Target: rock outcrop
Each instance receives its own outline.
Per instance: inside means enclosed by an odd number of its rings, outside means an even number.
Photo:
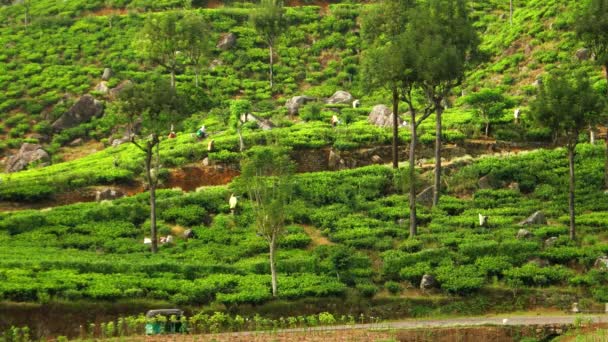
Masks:
[[[427,290],[435,288],[439,285],[438,284],[436,280],[432,275],[428,274],[424,274],[421,280],[420,285],[420,289],[425,290]]]
[[[393,118],[392,111],[386,106],[381,104],[374,106],[372,110],[368,116],[368,123],[381,127],[390,128],[393,124]],[[399,118],[398,121],[399,126],[404,122]]]
[[[112,68],[105,68],[101,77],[101,78],[103,81],[107,81],[112,77],[113,73],[111,69]]]
[[[221,35],[216,47],[221,50],[228,50],[234,47],[236,43],[236,35],[233,33],[225,33]]]
[[[537,211],[523,221],[519,223],[520,226],[531,225],[538,225],[547,224],[547,221],[545,216],[543,212],[541,211]]]
[[[326,100],[326,103],[331,104],[350,104],[354,101],[354,97],[349,93],[345,91],[339,90],[334,93],[331,97]]]
[[[285,107],[287,108],[289,115],[296,115],[299,113],[299,109],[307,103],[317,100],[313,97],[302,95],[300,96],[295,96],[290,99],[286,102]]]
[[[125,194],[120,190],[111,188],[107,188],[99,191],[96,191],[96,201],[99,202],[105,200],[112,200],[120,198],[125,196]]]
[[[420,192],[416,197],[416,201],[421,204],[429,206],[432,205],[433,201],[433,186],[429,186]]]
[[[102,115],[104,109],[103,104],[92,96],[88,94],[81,97],[71,108],[52,124],[52,127],[55,132],[59,132],[65,129],[74,127],[89,121],[94,117],[98,117]]]
[[[41,145],[36,144],[24,143],[16,154],[9,157],[6,162],[6,166],[5,170],[7,173],[16,172],[26,169],[29,165],[33,164],[37,164],[41,166],[45,166],[49,164],[50,160],[49,154],[44,150],[43,150]]]
[[[521,228],[523,229],[519,229],[517,235],[516,234],[517,239],[526,239],[532,236],[531,232],[526,229],[525,229]]]
[[[580,48],[582,49],[578,49],[575,54],[576,59],[580,61],[585,61],[590,59],[591,55],[589,50],[585,48]]]

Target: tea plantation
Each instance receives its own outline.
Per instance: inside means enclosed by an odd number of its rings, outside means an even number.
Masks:
[[[603,72],[575,32],[576,13],[584,2],[549,0],[516,1],[511,24],[508,1],[469,1],[467,7],[480,43],[463,78],[439,104],[444,108],[441,134],[445,148],[441,198],[436,206],[417,201],[418,234],[409,236],[409,168],[389,168],[387,159],[364,162],[324,168],[332,171],[295,173],[287,207],[280,215],[286,226],[277,246],[278,297],[273,297],[269,243],[258,227],[265,221],[253,196],[242,189],[246,173],[221,186],[203,186],[192,192],[166,188],[171,175],[188,167],[241,170],[253,146],[282,146],[293,157],[304,155],[346,154],[391,147],[392,130],[372,123],[369,117],[378,104],[392,105],[390,88],[374,87],[363,67],[364,51],[374,48],[365,22],[379,4],[355,1],[287,1],[284,16],[286,25],[274,47],[273,86],[269,85],[268,45],[251,23],[257,3],[184,0],[0,1],[0,166],[4,169],[23,144],[37,144],[49,160],[32,162],[17,172],[0,172],[0,308],[24,305],[125,305],[174,306],[197,312],[257,313],[260,309],[276,318],[326,312],[351,318],[363,313],[382,319],[444,314],[479,314],[543,308],[566,310],[576,301],[583,310],[595,310],[608,301],[608,202],[605,190],[606,148],[601,144],[592,144],[586,126],[575,135],[576,239],[569,238],[568,155],[563,139],[538,121],[532,109],[548,72],[585,71],[592,90],[604,95],[608,88]],[[124,131],[148,124],[136,120],[126,125],[122,94],[133,85],[170,79],[169,67],[151,61],[142,48],[146,24],[174,15],[180,18],[204,18],[209,25],[207,53],[200,71],[183,61],[186,51],[176,51],[175,94],[181,104],[174,123],[160,134],[158,149],[145,154]],[[431,113],[417,128],[416,193],[433,185],[431,150],[435,143],[436,115]],[[105,187],[137,189],[136,194],[117,199],[59,205],[60,195],[76,195]],[[54,126],[87,93],[93,97],[104,113],[62,129]],[[491,89],[502,96],[488,125],[467,95]],[[155,194],[159,236],[174,238],[154,253],[144,239],[150,237],[152,178],[161,182]],[[402,119],[409,121],[408,104],[423,109],[429,90],[421,85],[408,99],[398,98]],[[408,121],[397,132],[401,162],[412,137]],[[361,104],[327,102],[336,91],[346,91]],[[234,108],[242,100],[256,120],[244,122]],[[295,113],[288,108],[294,96],[307,95],[310,100]],[[536,212],[547,218],[532,224],[521,223]],[[237,37],[230,47],[218,45],[230,33]],[[208,136],[200,140],[194,133],[204,124]],[[496,146],[507,146],[512,153],[494,154]],[[156,169],[146,174],[146,162],[154,159]],[[460,160],[445,152],[459,150]],[[236,209],[230,202],[238,194]]]
[[[448,181],[451,194],[443,197],[438,208],[418,207],[422,227],[416,239],[408,239],[407,229],[398,222],[407,216],[407,200],[396,180],[399,174],[382,165],[352,170],[297,175],[296,200],[289,208],[287,234],[281,242],[278,258],[280,298],[291,299],[306,297],[344,296],[356,293],[362,296],[399,296],[410,287],[417,287],[423,274],[434,274],[444,295],[473,296],[483,288],[521,289],[562,287],[590,301],[603,302],[607,300],[605,272],[594,267],[594,260],[608,252],[605,227],[607,203],[602,189],[603,151],[598,147],[581,144],[577,161],[579,240],[568,240],[564,185],[565,163],[564,150],[540,151],[504,158],[483,158],[453,174]],[[163,246],[157,255],[150,255],[141,240],[147,231],[147,196],[143,194],[110,202],[78,204],[39,211],[21,211],[1,214],[0,294],[5,300],[30,302],[56,300],[114,300],[130,298],[158,299],[178,304],[205,304],[216,302],[225,304],[260,303],[270,300],[266,243],[255,234],[251,209],[245,201],[234,216],[229,213],[227,199],[231,191],[229,187],[209,187],[192,193],[168,190],[160,192],[158,197],[161,235],[174,234],[188,228],[195,230],[196,238]],[[537,210],[543,210],[550,224],[527,227],[531,235],[518,238],[519,222]],[[505,188],[477,189],[477,180],[481,174],[490,176],[496,184],[519,183],[519,190]],[[489,216],[489,226],[479,228],[478,213]],[[311,239],[311,228],[327,239]],[[467,199],[456,196],[464,191],[471,191],[473,195]]]

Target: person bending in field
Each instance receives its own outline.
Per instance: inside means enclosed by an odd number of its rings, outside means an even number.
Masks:
[[[173,139],[176,138],[176,133],[174,131],[174,127],[175,126],[171,125],[171,129],[169,134],[168,137],[169,139]]]
[[[202,139],[203,139],[207,136],[206,132],[205,125],[202,125],[200,129],[196,132],[197,138]]]
[[[340,124],[340,122],[339,118],[335,115],[333,115],[331,119],[331,123],[332,127],[335,127]]]

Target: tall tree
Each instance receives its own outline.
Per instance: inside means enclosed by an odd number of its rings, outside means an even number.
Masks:
[[[160,79],[155,79],[154,81],[128,86],[120,93],[119,98],[115,105],[119,118],[129,126],[128,130],[131,134],[131,143],[144,153],[144,178],[149,190],[150,201],[150,223],[152,246],[152,252],[157,253],[156,196],[156,189],[159,181],[158,177],[161,163],[159,149],[161,138],[169,129],[170,125],[178,121],[178,103],[176,94],[168,83]],[[139,125],[139,129],[134,128]]]
[[[191,67],[195,74],[195,85],[199,87],[199,77],[200,71],[206,62],[211,50],[210,42],[212,41],[210,38],[211,31],[210,26],[204,19],[202,16],[195,14],[188,14],[181,20],[181,33],[183,37],[183,52],[186,57],[188,66]]]
[[[513,101],[508,97],[504,95],[501,90],[486,88],[466,96],[463,102],[475,108],[485,125],[485,134],[487,138],[489,135],[489,130],[491,122],[501,117],[505,109],[513,106]]]
[[[247,122],[247,116],[252,109],[252,106],[250,101],[242,99],[232,100],[230,104],[230,122],[232,127],[237,130],[237,133],[239,137],[239,149],[242,153],[244,149],[244,142],[242,134],[242,127],[245,122]]]
[[[413,69],[413,65],[407,65],[408,59],[404,54],[410,53],[397,42],[406,31],[409,11],[415,4],[415,0],[384,0],[377,6],[373,7],[364,14],[362,21],[363,37],[368,47],[364,53],[362,60],[363,78],[367,80],[365,86],[369,89],[385,88],[390,91],[392,98],[393,121],[392,125],[393,137],[392,163],[394,168],[398,168],[398,139],[399,111],[399,90],[403,79],[408,78]]]
[[[433,206],[438,204],[441,188],[441,159],[442,137],[442,116],[444,109],[444,103],[454,87],[462,84],[466,70],[476,52],[479,40],[468,14],[467,0],[430,0],[417,6],[417,13],[412,15],[410,25],[418,37],[416,42],[418,62],[416,71],[420,73],[421,85],[428,103],[435,109],[436,119],[435,164]]]
[[[271,91],[273,87],[273,80],[274,48],[278,40],[286,28],[286,21],[284,17],[284,13],[283,2],[280,0],[261,0],[260,4],[256,9],[251,12],[250,18],[252,25],[267,45],[269,49],[269,78]]]
[[[415,154],[417,142],[417,129],[422,121],[429,117],[432,112],[431,107],[427,105],[422,109],[422,116],[416,117],[420,109],[415,95],[420,83],[420,76],[418,72],[417,45],[417,34],[410,24],[409,18],[416,5],[416,1],[400,0],[386,0],[377,7],[373,7],[363,18],[362,23],[363,36],[370,47],[364,52],[362,60],[362,67],[367,87],[371,89],[383,87],[392,93],[393,114],[393,167],[398,168],[398,124],[399,102],[404,101],[408,106],[410,117],[409,125],[410,129],[409,168],[408,172],[410,237],[417,235],[416,196]]]
[[[168,13],[149,15],[145,22],[138,41],[139,51],[145,59],[166,69],[170,74],[171,84],[171,88],[175,89],[176,82],[175,77],[176,73],[182,66],[182,60],[179,55],[184,45],[183,35],[179,27],[180,15],[175,12],[168,12]]]
[[[575,26],[578,37],[584,42],[595,57],[595,62],[604,69],[606,81],[608,82],[608,0],[585,0],[578,14]],[[605,141],[604,187],[608,189],[608,134]],[[608,83],[606,87],[608,97]]]
[[[531,104],[532,115],[537,122],[551,130],[555,137],[564,139],[568,153],[569,173],[569,193],[570,239],[575,240],[575,151],[579,136],[589,125],[598,121],[605,108],[603,99],[594,90],[586,74],[582,72],[577,72],[571,77],[561,74],[553,73],[540,87],[537,97]]]
[[[276,254],[279,240],[284,233],[285,219],[285,211],[290,201],[292,192],[292,177],[294,170],[294,165],[285,149],[278,147],[254,147],[248,151],[248,155],[241,163],[242,174],[237,183],[250,199],[255,216],[255,224],[258,234],[267,241],[269,248],[269,258],[271,274],[272,293],[275,298],[278,294],[276,263]]]

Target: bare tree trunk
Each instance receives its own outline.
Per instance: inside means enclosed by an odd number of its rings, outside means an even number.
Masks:
[[[605,140],[605,164],[604,168],[605,168],[604,178],[605,188],[608,189],[608,132],[607,132]]]
[[[416,122],[415,111],[410,108],[411,134],[410,148],[409,155],[409,184],[410,182],[409,196],[410,228],[410,237],[416,236],[417,234],[416,200],[416,194],[415,161],[415,153],[417,138],[417,126]]]
[[[510,26],[514,25],[513,24],[513,0],[510,0]]]
[[[152,167],[153,145],[149,144],[146,147],[146,155],[145,160],[146,176],[149,188],[150,202],[150,217],[151,235],[152,247],[151,249],[152,253],[156,253],[158,249],[157,240],[156,212],[156,204],[155,197],[156,183],[153,179],[151,169]]]
[[[171,73],[170,85],[173,90],[175,90],[176,84],[175,74],[175,70],[173,69],[172,68]]]
[[[30,14],[30,0],[25,0],[23,1],[24,9],[24,25],[26,28],[29,24],[30,20],[29,16],[30,18],[29,12]]]
[[[435,161],[433,199],[433,206],[437,205],[439,200],[441,187],[441,158],[442,136],[442,116],[443,108],[440,101],[437,101],[436,106],[436,131],[435,154]]]
[[[399,115],[398,117],[399,103],[398,90],[395,86],[393,89],[393,129],[392,154],[393,168],[398,168],[398,125],[399,125],[398,121]]]
[[[570,239],[573,240],[575,239],[575,202],[574,204],[575,196],[575,175],[574,168],[575,144],[569,144],[568,148],[569,170],[569,201],[570,231]]]
[[[485,127],[485,136],[488,137],[489,137],[489,129],[490,123],[488,122],[486,122]]]
[[[275,260],[276,246],[276,238],[275,234],[273,234],[269,244],[270,264],[271,275],[271,279],[272,293],[273,297],[277,297],[278,293],[277,286],[277,277]]]
[[[273,48],[272,44],[269,44],[269,69],[270,83],[270,87],[272,91],[273,85]]]
[[[595,133],[595,127],[594,127],[590,125],[589,128],[589,132],[590,144],[595,145],[596,136]]]
[[[605,188],[608,189],[608,131],[607,131],[605,139],[605,159],[604,174],[604,178]],[[608,84],[608,63],[604,65],[604,67],[605,77]],[[608,91],[608,87],[607,86],[607,91]],[[608,95],[608,93],[607,92],[607,97]]]
[[[243,152],[244,148],[244,142],[241,130],[242,129],[238,128],[237,131],[239,138],[239,151],[242,152]]]

